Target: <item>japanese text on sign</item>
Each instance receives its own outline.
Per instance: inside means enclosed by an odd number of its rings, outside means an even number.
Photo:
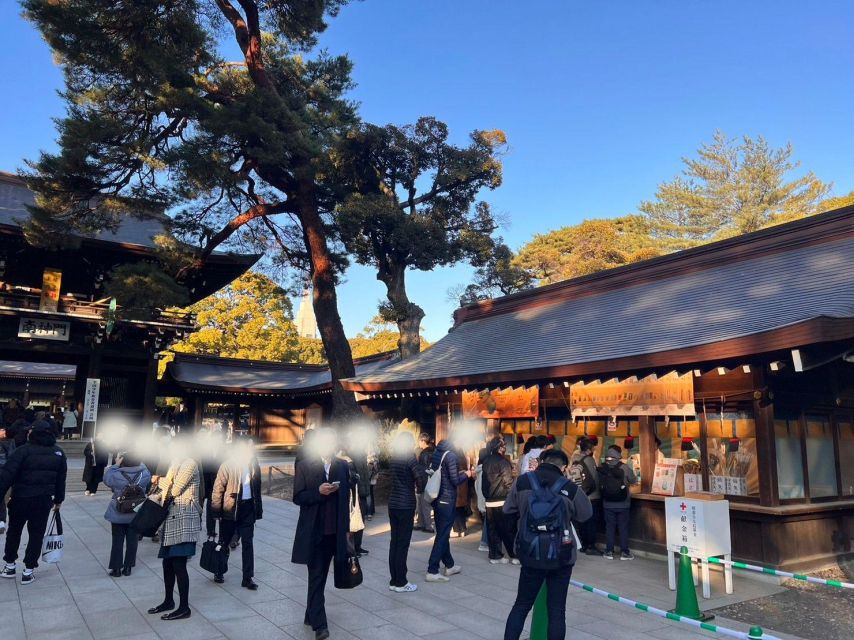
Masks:
[[[70,336],[70,323],[61,321],[32,318],[21,318],[19,324],[18,337],[23,338],[29,338],[64,341],[68,341]]]

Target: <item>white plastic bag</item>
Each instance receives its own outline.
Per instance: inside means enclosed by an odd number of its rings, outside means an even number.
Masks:
[[[46,563],[57,563],[62,559],[64,542],[63,541],[63,532],[61,518],[59,511],[53,509],[42,544],[41,556],[41,560]]]

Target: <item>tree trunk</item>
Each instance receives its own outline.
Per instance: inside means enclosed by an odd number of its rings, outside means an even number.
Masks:
[[[420,326],[425,313],[420,307],[409,300],[406,292],[405,279],[405,265],[393,265],[388,269],[379,273],[377,277],[386,284],[387,296],[391,309],[391,314],[398,327],[399,333],[398,347],[402,359],[407,359],[420,353]]]
[[[313,306],[319,330],[329,364],[332,379],[333,421],[340,424],[362,417],[362,412],[355,400],[354,394],[343,389],[339,381],[343,378],[352,377],[355,373],[350,345],[346,337],[338,310],[334,268],[327,245],[325,230],[311,191],[307,189],[308,193],[300,193],[299,212],[305,246],[308,251],[311,264],[311,276],[313,287]]]

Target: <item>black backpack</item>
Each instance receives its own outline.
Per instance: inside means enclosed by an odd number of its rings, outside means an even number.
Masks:
[[[568,523],[574,515],[574,509],[566,503],[565,497],[572,503],[578,488],[562,476],[550,487],[543,488],[534,472],[529,472],[524,476],[530,482],[531,488],[524,520],[520,524],[516,540],[516,554],[522,566],[549,571],[570,564],[574,537]]]
[[[145,501],[147,497],[145,491],[138,483],[139,480],[142,475],[142,470],[131,478],[128,474],[121,472],[124,477],[128,480],[128,483],[123,489],[121,493],[116,499],[116,508],[119,513],[128,514],[133,513],[137,507]]]
[[[629,492],[622,463],[615,465],[604,464],[599,469],[602,497],[604,501],[613,502],[620,502],[624,501],[628,498]]]
[[[588,496],[596,490],[596,482],[584,461],[590,455],[585,457],[572,463],[569,469],[569,478]]]

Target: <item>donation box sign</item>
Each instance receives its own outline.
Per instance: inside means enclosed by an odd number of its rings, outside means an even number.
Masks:
[[[678,552],[682,546],[688,547],[688,556],[700,558],[730,554],[731,550],[729,500],[705,500],[687,499],[683,497],[665,498],[666,534],[668,551]]]

